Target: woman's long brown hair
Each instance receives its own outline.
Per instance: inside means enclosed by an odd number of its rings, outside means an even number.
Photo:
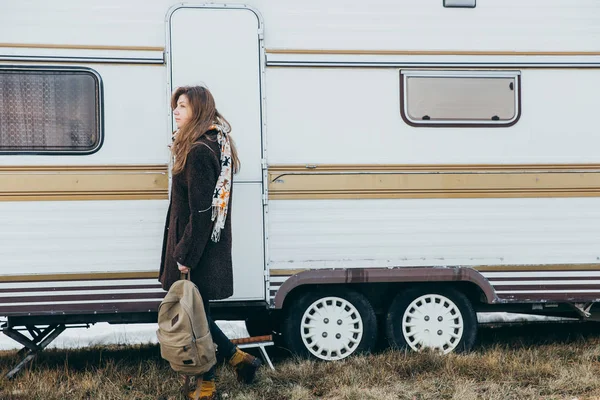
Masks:
[[[171,98],[171,106],[173,111],[177,106],[177,101],[181,95],[186,95],[191,109],[191,119],[187,124],[180,128],[175,136],[171,149],[174,160],[172,172],[176,174],[183,170],[189,153],[192,148],[197,145],[198,139],[205,135],[211,125],[216,124],[224,125],[231,130],[231,126],[228,122],[217,110],[213,96],[207,88],[200,86],[184,86],[176,89]],[[230,138],[231,149],[233,165],[233,173],[237,173],[240,167],[240,162],[238,156],[236,147],[232,138]]]

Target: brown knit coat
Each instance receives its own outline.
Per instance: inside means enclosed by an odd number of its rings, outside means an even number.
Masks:
[[[177,262],[191,268],[191,280],[197,285],[202,296],[210,300],[224,299],[233,295],[233,279],[231,249],[232,242],[231,219],[231,197],[225,225],[219,241],[215,243],[210,238],[213,229],[212,212],[212,197],[220,171],[220,147],[216,140],[216,131],[212,131],[202,137],[189,153],[184,170],[173,176],[171,198],[166,221],[159,278],[164,290],[168,290],[172,284],[180,278]]]

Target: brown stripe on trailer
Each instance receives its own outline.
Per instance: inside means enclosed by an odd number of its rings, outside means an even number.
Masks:
[[[595,279],[600,280],[600,276],[595,277],[585,276],[566,276],[562,277],[556,276],[514,276],[512,277],[487,277],[488,281],[489,280],[494,284],[497,282],[510,282],[533,281],[558,281],[562,280],[571,281],[587,281],[591,279]],[[569,270],[564,272],[570,272]]]
[[[591,263],[587,264],[554,264],[520,265],[496,265],[474,266],[472,268],[480,272],[525,272],[537,272],[550,271],[557,272],[562,271],[575,272],[579,271],[583,272],[594,271],[600,271],[600,264]],[[494,277],[489,279],[495,279]]]
[[[538,290],[545,290],[549,291],[558,290],[596,290],[600,293],[600,284],[564,284],[556,285],[541,283],[542,284],[522,285],[496,285],[492,284],[496,291],[506,292],[511,291]],[[501,297],[505,294],[498,294],[499,297]]]
[[[129,302],[101,303],[93,303],[83,304],[79,303],[65,304],[61,304],[59,310],[57,310],[57,305],[50,304],[36,305],[0,306],[0,314],[6,316],[48,315],[82,314],[87,313],[93,314],[96,313],[114,313],[137,312],[157,312],[160,301]]]
[[[494,287],[480,272],[470,267],[449,266],[451,267],[403,267],[381,268],[317,269],[304,271],[287,279],[278,290],[270,290],[270,295],[274,298],[272,303],[276,309],[282,308],[286,297],[291,291],[300,286],[309,285],[375,283],[444,282],[469,282],[478,286],[482,291],[488,304],[519,302],[578,301],[593,302],[600,301],[600,285],[564,285],[563,289],[556,285],[541,285],[544,289],[539,289],[536,284],[534,290],[541,290],[546,292],[525,294],[515,292],[519,290],[524,290],[524,286],[512,285],[498,285]],[[550,293],[554,290],[570,290],[570,293]],[[591,293],[577,293],[576,290],[591,290]],[[497,291],[510,292],[498,294]],[[576,266],[581,269],[581,264]]]
[[[503,301],[508,302],[544,303],[547,302],[600,302],[600,289],[599,291],[590,293],[543,293],[543,298],[540,293],[516,293],[502,294],[498,295]]]
[[[39,292],[76,291],[89,291],[112,290],[142,289],[161,289],[161,284],[145,284],[143,285],[125,285],[103,286],[75,286],[65,287],[42,287],[38,288],[34,287],[18,288],[0,288],[0,293],[12,293],[16,292],[20,293]]]
[[[135,299],[144,298],[164,298],[166,292],[137,293],[122,293],[88,294],[66,295],[31,296],[22,296],[0,297],[0,304],[22,303],[31,302],[29,303],[52,302],[87,301],[110,300]]]

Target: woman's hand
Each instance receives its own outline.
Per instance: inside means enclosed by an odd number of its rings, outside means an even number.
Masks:
[[[178,263],[178,268],[180,272],[185,274],[189,273],[189,267],[184,266]]]

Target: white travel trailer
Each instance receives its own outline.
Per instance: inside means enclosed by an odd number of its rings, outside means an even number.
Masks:
[[[600,298],[600,139],[595,119],[600,81],[600,2],[593,0],[476,0],[280,1],[254,0],[247,5],[172,3],[168,0],[34,1],[5,3],[0,18],[0,316],[8,317],[2,331],[25,345],[33,355],[68,326],[105,321],[116,323],[155,321],[157,306],[164,294],[157,281],[164,220],[168,203],[170,134],[173,124],[168,97],[176,86],[203,83],[211,89],[223,114],[230,120],[242,159],[242,172],[236,176],[233,208],[235,293],[232,298],[215,304],[216,315],[247,320],[251,333],[275,329],[293,351],[332,361],[372,347],[379,334],[385,334],[393,345],[412,348],[434,347],[446,352],[471,348],[476,335],[476,311],[515,311],[594,318],[592,307]]]

